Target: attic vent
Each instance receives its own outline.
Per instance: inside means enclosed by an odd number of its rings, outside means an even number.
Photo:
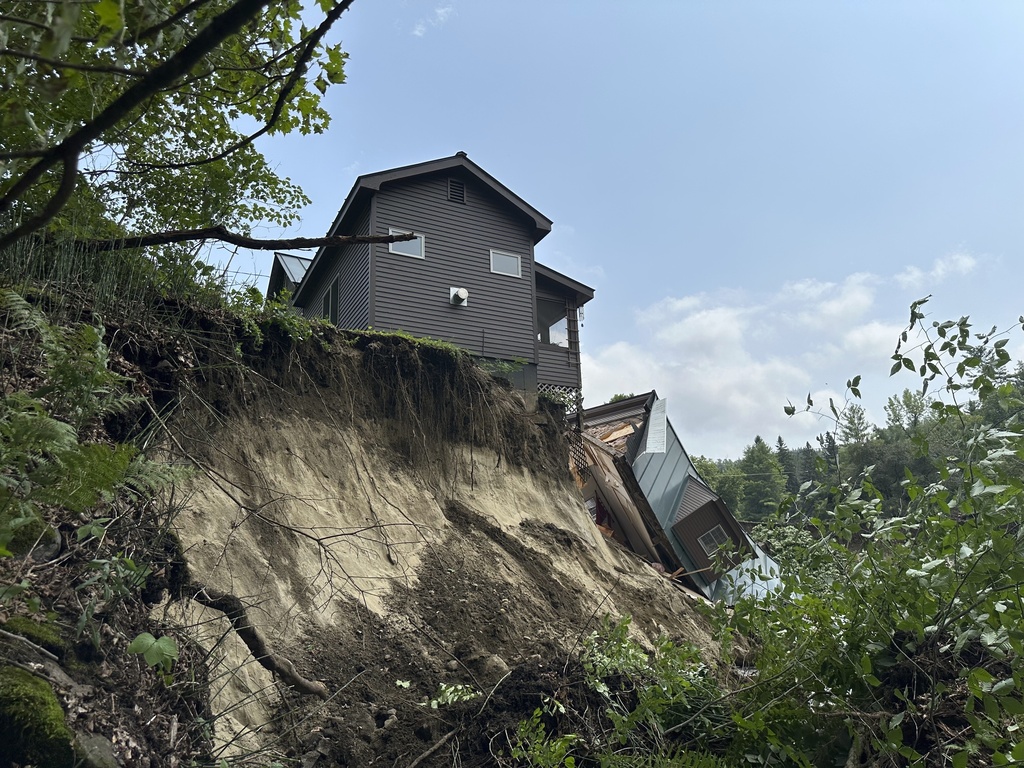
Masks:
[[[463,181],[452,178],[448,179],[448,197],[449,201],[465,204],[465,185]]]

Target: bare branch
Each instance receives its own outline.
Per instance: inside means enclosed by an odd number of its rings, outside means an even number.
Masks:
[[[205,240],[217,240],[241,247],[257,250],[301,249],[328,246],[341,246],[355,244],[391,243],[410,240],[416,237],[415,233],[381,236],[339,236],[315,238],[258,239],[232,232],[220,225],[208,228],[167,232],[132,236],[116,239],[72,240],[71,243],[95,252],[105,252],[134,249],[175,243]]]
[[[46,31],[50,29],[46,24],[32,20],[0,13],[0,22],[8,22],[21,25],[28,26]]]
[[[28,51],[6,48],[0,50],[0,56],[4,56],[34,61],[45,64],[55,70],[67,69],[86,72],[112,74],[136,77],[141,77],[146,74],[146,70],[135,70],[112,66],[91,64],[80,64],[49,58]]]
[[[60,211],[70,197],[75,188],[77,177],[77,167],[79,156],[76,151],[64,159],[64,167],[61,182],[57,191],[41,212],[0,239],[0,252],[4,249],[7,245],[40,228]]]

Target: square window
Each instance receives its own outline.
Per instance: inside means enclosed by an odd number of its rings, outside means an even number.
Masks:
[[[521,261],[519,256],[492,250],[490,252],[491,272],[516,277],[521,277]]]
[[[698,538],[698,542],[705,551],[707,555],[711,556],[715,554],[721,545],[730,544],[731,540],[720,524]]]
[[[416,233],[412,240],[389,243],[389,252],[416,258],[425,258],[425,236],[421,234]],[[405,230],[389,228],[389,235],[397,235],[412,234],[411,230]]]

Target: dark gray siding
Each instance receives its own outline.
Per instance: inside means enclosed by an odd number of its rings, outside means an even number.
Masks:
[[[705,551],[699,542],[699,538],[710,531],[716,526],[722,526],[723,532],[733,540],[733,544],[738,550],[744,543],[736,540],[731,534],[729,522],[722,515],[713,503],[708,503],[698,509],[672,527],[672,532],[681,542],[690,554],[695,565],[698,570],[709,569],[705,580],[709,582],[713,581],[722,575],[722,571],[712,568],[713,560]]]
[[[339,278],[340,287],[339,296],[338,327],[361,329],[370,325],[369,299],[370,295],[370,244],[359,244],[346,246],[323,255],[334,262],[323,273],[316,286],[310,286],[308,295],[314,297],[305,306],[304,313],[307,318],[321,317],[324,298],[335,278]],[[359,217],[353,230],[339,234],[365,235],[370,233],[370,211],[368,207]]]
[[[370,325],[369,297],[370,293],[370,244],[365,244],[347,246],[339,268],[340,284],[340,297],[339,326],[343,328],[363,329]],[[358,235],[368,235],[370,231],[370,213],[368,207],[357,222],[355,229],[351,234]]]
[[[426,259],[418,259],[390,253],[387,244],[373,246],[375,304],[370,323],[377,329],[402,329],[413,334],[448,340],[477,355],[536,362],[532,225],[475,179],[464,177],[466,189],[464,205],[447,200],[447,174],[384,186],[375,198],[374,233],[387,236],[389,227],[422,233],[426,239]],[[490,273],[490,249],[521,256],[521,278]],[[465,287],[469,292],[468,306],[453,306],[450,302],[450,287]]]
[[[539,384],[545,384],[579,388],[581,384],[580,376],[579,355],[566,347],[543,344],[538,344],[538,353],[537,378]]]

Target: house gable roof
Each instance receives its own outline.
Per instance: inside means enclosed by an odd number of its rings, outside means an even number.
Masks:
[[[574,295],[577,306],[581,306],[594,298],[594,289],[535,261],[535,274],[538,279],[550,281],[555,284],[560,292]]]
[[[312,260],[308,258],[275,251],[266,296],[271,297],[275,295],[286,286],[290,288],[300,284]]]
[[[443,172],[465,174],[474,177],[527,219],[532,225],[532,236],[534,245],[551,231],[553,222],[468,158],[466,153],[461,151],[452,156],[359,176],[355,182],[327,233],[328,237],[346,233],[346,223],[361,211],[375,193],[379,192],[383,185],[410,180],[415,178]],[[319,248],[306,274],[312,276],[318,270],[327,248]],[[298,299],[304,290],[301,283],[294,298]]]

